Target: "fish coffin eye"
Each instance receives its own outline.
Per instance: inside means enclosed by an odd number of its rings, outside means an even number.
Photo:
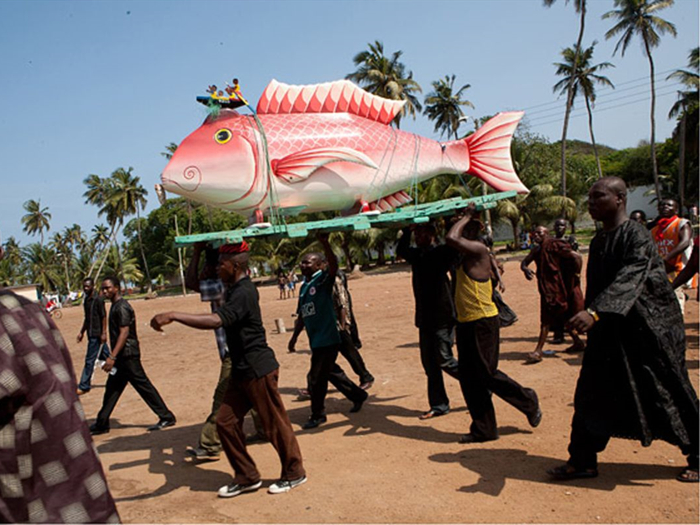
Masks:
[[[216,142],[220,144],[224,144],[230,141],[232,137],[232,132],[229,130],[224,128],[216,132],[215,137]]]

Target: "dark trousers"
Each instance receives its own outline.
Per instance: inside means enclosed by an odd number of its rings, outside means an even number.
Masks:
[[[131,384],[153,412],[158,416],[159,420],[174,420],[175,416],[167,407],[162,398],[145,373],[139,357],[123,357],[118,359],[115,365],[116,373],[109,376],[106,384],[102,407],[97,416],[96,426],[100,428],[109,428],[109,419],[115,407],[127,384]]]
[[[358,375],[360,384],[364,383],[373,382],[374,378],[370,372],[367,369],[363,359],[352,338],[351,334],[345,331],[339,331],[341,342],[339,350],[342,356],[347,360],[355,374]]]
[[[220,374],[214,394],[211,411],[204,424],[200,432],[199,446],[210,453],[219,453],[222,447],[217,430],[216,423],[219,410],[229,385],[232,366],[230,355],[229,357],[228,353],[221,363]]]
[[[307,377],[310,391],[311,401],[312,418],[318,418],[325,415],[325,398],[327,394],[329,381],[346,397],[353,402],[363,401],[368,397],[367,393],[350,380],[336,361],[340,344],[312,349],[311,367]]]
[[[419,342],[421,362],[427,378],[428,398],[431,409],[442,412],[449,410],[449,401],[444,384],[443,371],[453,377],[459,379],[458,362],[454,357],[452,351],[453,338],[452,333],[452,328],[447,327],[437,328],[429,328],[419,327]]]
[[[217,428],[223,449],[235,473],[234,483],[247,485],[260,481],[260,474],[246,447],[243,425],[245,415],[251,408],[257,411],[267,438],[276,450],[281,462],[281,480],[295,480],[305,475],[300,449],[278,389],[279,369],[259,378],[243,380],[231,378],[216,419]]]
[[[100,337],[89,337],[85,360],[85,364],[83,369],[78,387],[80,390],[87,391],[91,390],[91,381],[95,366],[95,362],[97,359],[102,345]]]
[[[491,395],[495,394],[526,415],[532,415],[539,407],[535,390],[523,387],[498,369],[499,351],[499,320],[497,316],[464,323],[459,323],[456,330],[460,378],[460,386],[472,419],[470,431],[477,439],[494,439],[498,437],[497,423]]]

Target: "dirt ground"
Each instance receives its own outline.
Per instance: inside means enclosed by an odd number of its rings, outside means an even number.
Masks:
[[[523,365],[523,355],[534,347],[538,331],[538,297],[535,283],[527,282],[515,262],[507,262],[504,279],[508,288],[504,297],[521,319],[513,326],[502,330],[501,369],[524,385],[537,389],[544,414],[542,425],[533,431],[520,413],[497,398],[500,440],[483,444],[459,445],[458,438],[467,431],[470,420],[456,380],[445,378],[453,412],[444,417],[421,422],[417,416],[428,408],[425,377],[419,361],[417,331],[413,326],[413,301],[408,267],[355,279],[349,282],[363,342],[362,354],[376,381],[361,412],[349,415],[350,402],[333,390],[327,399],[328,423],[308,432],[300,428],[309,415],[309,401],[296,401],[296,389],[304,385],[309,362],[308,343],[302,335],[295,355],[286,352],[289,334],[276,334],[274,319],[282,319],[289,330],[296,301],[278,299],[277,287],[260,287],[262,309],[269,342],[282,366],[279,384],[302,450],[309,482],[285,495],[269,495],[264,488],[279,477],[279,463],[273,448],[267,442],[249,446],[264,479],[263,489],[231,499],[216,498],[216,489],[230,481],[231,469],[226,460],[194,466],[184,459],[185,447],[196,444],[201,425],[209,411],[219,366],[213,334],[171,324],[162,335],[150,329],[147,324],[154,313],[170,310],[205,312],[208,307],[197,295],[134,302],[145,369],[178,419],[177,426],[156,433],[145,432],[157,419],[131,388],[126,391],[114,413],[111,433],[95,438],[111,489],[123,521],[145,523],[521,523],[699,523],[698,484],[683,484],[674,480],[685,460],[676,448],[660,441],[645,449],[637,442],[613,440],[600,458],[599,478],[564,483],[550,481],[544,471],[566,459],[574,389],[581,361],[580,355],[557,354],[534,366]],[[72,308],[57,322],[71,349],[76,374],[80,374],[86,345],[74,342],[82,320],[82,308]],[[698,389],[698,304],[693,297],[686,310],[687,360],[693,383]],[[88,419],[94,419],[101,404],[106,376],[98,370],[92,393],[81,397]],[[564,346],[548,346],[549,350],[564,350]],[[349,366],[339,357],[340,364],[351,373]]]

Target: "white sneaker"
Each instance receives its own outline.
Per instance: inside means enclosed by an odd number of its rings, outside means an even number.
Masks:
[[[228,498],[233,497],[245,492],[249,492],[254,491],[258,489],[262,486],[262,480],[255,483],[248,485],[235,484],[235,483],[223,486],[218,490],[218,497],[224,498]]]
[[[280,480],[274,483],[267,489],[270,494],[276,494],[283,493],[287,492],[296,487],[306,482],[308,477],[304,476],[295,480]]]

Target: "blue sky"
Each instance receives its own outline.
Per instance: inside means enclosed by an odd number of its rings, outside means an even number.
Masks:
[[[352,57],[375,40],[383,41],[387,54],[402,49],[404,62],[427,95],[432,81],[455,73],[458,85],[471,84],[465,95],[476,107],[467,113],[476,117],[523,108],[531,130],[555,141],[561,136],[564,100],[551,93],[561,49],[575,44],[579,21],[571,3],[560,0],[552,8],[544,8],[541,0],[363,1],[175,1],[18,1],[0,1],[0,149],[2,189],[0,193],[0,230],[3,240],[12,234],[23,244],[34,241],[21,231],[22,202],[37,198],[53,215],[50,234],[76,222],[88,231],[99,221],[96,208],[84,205],[82,180],[89,174],[108,175],[116,168],[131,166],[149,192],[148,212],[158,205],[152,189],[167,161],[160,154],[169,142],[179,142],[201,123],[206,109],[193,100],[212,82],[220,86],[235,76],[240,79],[244,94],[254,104],[271,78],[296,85],[338,80],[354,70]],[[612,55],[616,41],[603,37],[613,22],[600,16],[614,7],[612,0],[589,0],[584,45],[598,40],[593,62],[612,62],[616,67],[605,72],[618,89],[600,89],[594,121],[597,142],[617,148],[632,147],[649,138],[648,64],[639,41],[632,42],[624,57]],[[664,79],[674,69],[686,67],[688,51],[698,44],[698,0],[676,0],[675,5],[659,14],[677,26],[678,38],[666,36],[653,53],[657,74],[657,140],[669,137],[675,123],[665,118],[679,86]],[[583,100],[579,100],[570,125],[569,138],[589,140]],[[423,116],[414,121],[405,118],[401,129],[438,139],[430,122]]]

